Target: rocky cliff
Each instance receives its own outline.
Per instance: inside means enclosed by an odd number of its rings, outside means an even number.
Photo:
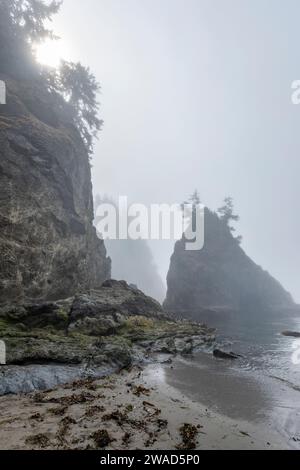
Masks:
[[[291,295],[285,291],[278,281],[256,264],[245,254],[238,241],[224,222],[214,213],[206,209],[205,214],[205,241],[204,248],[200,251],[185,251],[185,244],[183,240],[177,242],[171,261],[168,277],[168,291],[165,306],[168,310],[177,311],[196,311],[200,309],[210,309],[215,308],[241,310],[281,307],[288,307],[294,305]]]
[[[19,80],[0,74],[0,80],[5,81],[7,89],[7,105],[0,105],[0,302],[27,298],[48,300],[68,297],[78,291],[100,286],[104,280],[110,277],[110,262],[103,243],[97,236],[93,224],[93,205],[90,166],[87,152],[77,130],[64,114],[60,99],[53,93],[48,92],[41,80]]]

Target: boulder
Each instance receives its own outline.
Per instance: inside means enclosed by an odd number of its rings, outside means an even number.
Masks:
[[[300,338],[300,332],[290,331],[285,331],[281,333],[283,334],[281,335],[288,337]]]
[[[123,325],[127,317],[132,316],[142,316],[150,318],[162,318],[166,317],[160,304],[137,289],[129,285],[124,281],[107,280],[99,290],[93,290],[86,294],[82,294],[75,297],[71,309],[68,330],[70,332],[79,331],[84,334],[91,335],[108,335],[115,334],[117,329]]]
[[[123,282],[111,281],[105,282],[101,288],[65,300],[53,302],[39,302],[11,305],[0,308],[0,339],[4,341],[6,346],[6,366],[0,367],[3,393],[12,393],[50,386],[56,383],[63,383],[76,376],[81,377],[85,370],[88,376],[114,370],[119,370],[150,358],[154,353],[177,354],[190,354],[199,349],[211,348],[215,338],[212,330],[201,324],[171,320],[165,313],[159,303]]]
[[[219,349],[214,349],[213,353],[214,357],[218,358],[219,359],[225,359],[234,360],[239,358],[240,356],[236,354],[231,352],[229,353],[223,351]]]

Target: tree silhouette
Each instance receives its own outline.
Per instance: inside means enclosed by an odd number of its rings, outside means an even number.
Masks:
[[[233,198],[231,197],[226,197],[224,200],[224,205],[217,210],[218,214],[220,218],[228,227],[231,232],[235,232],[237,230],[232,226],[230,225],[231,221],[236,222],[240,221],[240,217],[236,214],[234,212],[234,207]],[[242,241],[242,236],[239,236],[235,238],[240,244]]]
[[[195,190],[186,202],[185,200],[181,205],[181,209],[183,213],[183,231],[184,231],[187,224],[187,226],[191,224],[192,224],[192,229],[195,230],[196,218],[196,212],[197,208],[201,203],[201,201],[199,193],[197,189],[195,189]]]
[[[52,16],[57,13],[62,3],[62,0],[53,0],[46,2],[43,0],[10,0],[9,2],[6,0],[0,0],[0,5],[1,13],[8,15],[8,19],[10,20],[11,32],[17,36],[22,36],[29,44],[37,44],[49,37],[54,38],[52,31],[45,27],[45,22],[52,19]]]
[[[93,142],[101,128],[103,123],[98,117],[99,104],[97,100],[97,94],[100,90],[100,86],[89,69],[78,63],[62,61],[56,81],[57,88],[63,95],[69,106],[72,117],[81,135],[89,154],[93,153]]]
[[[54,40],[58,38],[45,26],[59,10],[63,0],[0,0],[0,71],[9,71],[18,78],[25,77],[34,80],[40,79],[40,83],[53,95],[62,96],[64,100],[62,106],[79,131],[89,155],[93,152],[93,143],[101,128],[103,121],[98,118],[99,104],[96,97],[100,87],[90,70],[79,63],[65,62],[63,61],[58,69],[42,66],[35,61],[34,52],[35,46],[48,38]]]

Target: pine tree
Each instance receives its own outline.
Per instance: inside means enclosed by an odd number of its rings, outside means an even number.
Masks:
[[[185,231],[185,227],[191,224],[192,224],[193,231],[195,229],[196,219],[196,212],[197,208],[201,203],[201,201],[199,193],[197,189],[195,189],[195,190],[186,202],[185,200],[181,205],[181,209],[183,213],[183,231]]]
[[[199,193],[197,189],[195,189],[195,190],[191,196],[190,195],[189,202],[194,206],[196,206],[201,204],[201,201]]]
[[[236,222],[240,220],[240,218],[238,215],[234,214],[234,206],[232,197],[227,197],[223,200],[225,204],[220,208],[217,211],[219,215],[221,220],[222,220],[226,223],[225,224],[229,226],[230,221],[234,221]],[[228,227],[232,230],[230,231],[232,231],[236,230],[232,227]]]

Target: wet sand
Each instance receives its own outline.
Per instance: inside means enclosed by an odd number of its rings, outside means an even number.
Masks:
[[[185,359],[179,358],[174,361],[172,368],[165,368],[160,371],[164,381],[174,388],[180,391],[191,400],[202,404],[211,410],[235,420],[242,420],[264,428],[266,433],[273,432],[280,436],[281,445],[287,448],[300,449],[300,388],[289,382],[278,377],[268,375],[268,370],[245,370],[238,361],[230,361],[216,360],[213,356],[200,353],[193,358]]]
[[[75,383],[71,386],[59,388],[53,391],[21,396],[8,396],[0,398],[0,449],[99,449],[103,448],[120,450],[135,449],[171,450],[192,448],[201,449],[283,449],[288,448],[288,443],[283,442],[281,434],[262,424],[225,416],[191,398],[168,383],[170,376],[177,377],[176,363],[166,365],[154,364],[143,369],[135,368],[129,372],[125,371],[100,380]]]

